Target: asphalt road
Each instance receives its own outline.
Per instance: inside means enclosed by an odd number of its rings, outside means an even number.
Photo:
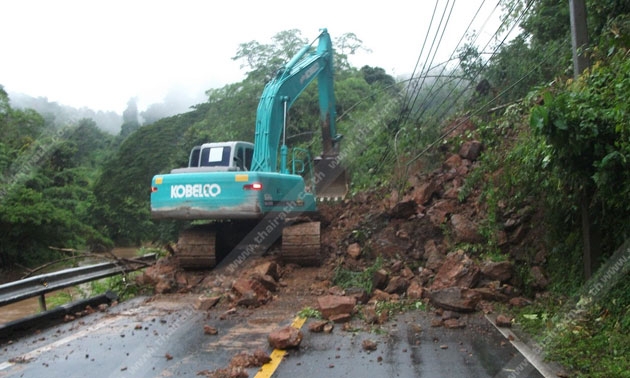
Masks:
[[[243,309],[226,316],[223,309],[196,311],[193,305],[195,297],[179,295],[175,297],[138,298],[111,308],[105,313],[96,313],[14,341],[0,343],[0,377],[197,377],[198,373],[226,367],[234,354],[262,349],[271,353],[267,340],[268,333],[276,327],[290,324],[299,308],[290,314],[285,310]],[[331,334],[309,332],[306,325],[302,327],[304,338],[299,349],[289,351],[275,371],[273,377],[445,377],[542,377],[482,315],[466,316],[467,328],[454,330],[430,327],[432,314],[424,311],[414,311],[397,316],[384,327],[367,331],[345,331],[337,324]],[[365,351],[361,345],[366,338],[377,344],[375,351]],[[202,327],[207,324],[218,328],[218,335],[205,335]],[[246,370],[251,378],[257,374],[259,368],[251,368]]]

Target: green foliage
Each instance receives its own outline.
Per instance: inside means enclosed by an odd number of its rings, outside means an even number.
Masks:
[[[194,111],[177,116],[166,118],[141,128],[126,139],[121,145],[116,155],[104,163],[101,174],[94,184],[94,201],[90,210],[94,217],[94,224],[100,232],[109,236],[119,245],[138,245],[147,240],[159,240],[163,232],[169,230],[163,235],[166,240],[172,240],[175,227],[172,222],[165,222],[157,225],[150,220],[149,196],[151,179],[156,174],[169,171],[173,166],[172,160],[175,155],[192,147],[184,147],[181,143],[187,129],[204,115]],[[187,162],[187,155],[184,161],[175,166],[184,166]]]
[[[630,155],[630,108],[627,101],[630,91],[630,62],[625,51],[619,51],[606,62],[596,62],[591,71],[584,75],[576,82],[570,81],[555,88],[550,88],[542,93],[544,103],[532,110],[531,125],[537,134],[543,136],[551,147],[550,162],[554,167],[563,188],[573,195],[573,206],[577,206],[582,194],[594,199],[590,209],[591,215],[603,229],[616,229],[615,235],[608,235],[603,242],[605,250],[611,251],[629,235],[630,229],[625,221],[620,220],[630,209],[630,163],[628,159]]]
[[[630,351],[630,294],[630,284],[622,279],[604,296],[593,298],[594,302],[580,307],[562,296],[553,296],[518,310],[516,314],[516,320],[520,327],[536,338],[545,348],[546,357],[562,364],[572,371],[572,376],[581,377],[627,377],[630,365],[626,357]]]
[[[106,241],[104,237],[94,230],[89,224],[88,207],[93,198],[88,183],[86,171],[78,167],[79,162],[76,158],[77,146],[74,142],[65,139],[63,133],[32,135],[28,147],[15,150],[5,145],[5,149],[14,159],[2,172],[2,181],[0,185],[0,225],[3,231],[0,235],[0,265],[18,263],[31,265],[54,257],[58,254],[48,247],[80,248],[85,245],[90,238]],[[20,127],[16,125],[10,126],[5,123],[5,127]]]
[[[390,317],[409,311],[426,311],[427,307],[426,303],[421,300],[401,300],[395,301],[392,300],[388,301],[377,301],[375,305],[375,310],[379,317],[382,313],[386,313]]]
[[[372,265],[362,271],[354,271],[346,269],[339,265],[334,269],[334,275],[332,280],[334,284],[343,288],[359,288],[364,289],[367,293],[371,293],[373,289],[373,277],[375,272],[382,267],[383,261],[381,256],[378,256]]]
[[[322,316],[321,312],[308,306],[298,312],[298,317],[310,319],[309,318],[317,319],[321,319],[323,317]]]
[[[362,74],[364,79],[367,84],[372,85],[377,83],[384,88],[388,88],[393,87],[396,83],[395,79],[391,75],[386,74],[385,70],[379,67],[366,66],[361,67],[360,71]]]
[[[51,310],[55,308],[71,302],[75,300],[75,295],[72,294],[67,290],[63,291],[60,291],[50,295],[46,296],[46,306],[47,310]]]
[[[100,280],[90,282],[90,296],[94,296],[106,293],[108,291],[116,293],[118,297],[119,301],[124,301],[132,298],[142,293],[147,291],[147,288],[142,287],[137,284],[135,278],[138,275],[143,273],[137,272],[130,273],[117,275]]]

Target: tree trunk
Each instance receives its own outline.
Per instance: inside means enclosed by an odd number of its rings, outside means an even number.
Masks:
[[[582,224],[583,246],[583,252],[584,274],[586,280],[590,279],[592,275],[597,269],[601,255],[601,247],[599,229],[598,225],[592,223],[592,220],[589,213],[590,203],[590,195],[584,192],[581,197],[581,216]]]

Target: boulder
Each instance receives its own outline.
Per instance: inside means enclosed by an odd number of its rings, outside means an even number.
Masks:
[[[443,169],[447,171],[452,169],[456,169],[460,167],[462,164],[462,159],[459,155],[455,154],[453,154],[447,158],[443,164]]]
[[[194,307],[195,309],[203,311],[206,311],[215,306],[221,298],[221,296],[211,296],[213,297],[199,296],[195,302]]]
[[[418,205],[414,200],[409,200],[407,201],[398,202],[390,211],[390,214],[392,218],[406,219],[416,214]]]
[[[414,281],[412,281],[406,291],[406,294],[409,299],[416,300],[421,299],[423,295],[424,290],[422,286],[418,283]]]
[[[425,242],[424,247],[424,258],[427,260],[425,264],[425,268],[429,269],[435,272],[439,270],[442,265],[444,261],[445,256],[440,252],[434,240],[431,239]]]
[[[214,335],[218,334],[218,330],[214,327],[209,325],[205,325],[203,326],[204,332],[204,334],[209,335]]]
[[[268,336],[268,341],[271,347],[275,349],[281,349],[281,350],[298,347],[302,341],[303,335],[301,331],[297,329],[290,326],[286,326],[273,330]]]
[[[309,331],[314,333],[318,333],[323,332],[325,327],[329,322],[325,320],[318,320],[310,323],[308,327]]]
[[[334,315],[345,314],[352,314],[357,301],[354,297],[339,296],[333,295],[326,295],[318,298],[318,308],[324,318],[329,319]]]
[[[435,181],[431,180],[420,185],[414,188],[411,194],[414,200],[417,205],[424,205],[428,203],[431,199],[433,195],[439,191],[439,186]]]
[[[515,298],[511,298],[508,303],[512,306],[515,307],[524,307],[529,305],[532,304],[532,301],[526,298],[522,297],[513,297]]]
[[[495,324],[499,327],[501,327],[508,328],[512,326],[512,318],[502,314],[500,314],[496,317],[495,322]]]
[[[271,262],[266,262],[259,265],[254,268],[254,271],[264,276],[266,276],[264,275],[270,276],[276,281],[278,281],[280,277],[279,270],[277,263],[270,261]]]
[[[512,277],[513,271],[513,267],[512,263],[508,261],[496,262],[487,261],[482,264],[481,268],[481,272],[483,275],[491,280],[499,281],[502,283],[508,281]]]
[[[383,289],[386,287],[389,276],[388,272],[384,269],[378,269],[373,273],[372,282],[374,288],[379,289]]]
[[[447,220],[448,216],[454,212],[457,208],[457,200],[449,199],[443,199],[438,201],[437,201],[427,210],[427,214],[431,222],[436,226],[440,226]]]
[[[452,318],[444,320],[442,324],[444,328],[451,329],[461,329],[466,327],[466,323],[465,322],[455,318]]]
[[[445,289],[432,290],[429,295],[430,301],[436,306],[448,310],[463,312],[471,312],[476,310],[477,305],[481,299],[481,295],[475,291],[470,289],[458,287],[443,288]]]
[[[268,275],[261,275],[257,273],[254,273],[250,278],[258,282],[264,286],[265,288],[271,292],[276,292],[278,289],[278,284],[277,282],[272,276]]]
[[[244,306],[257,306],[267,302],[270,298],[270,292],[261,282],[255,279],[247,278],[240,278],[233,283],[232,290],[238,295],[238,304]]]
[[[480,274],[480,270],[476,263],[465,254],[463,250],[457,250],[457,251],[449,253],[446,257],[442,265],[436,273],[431,289],[434,290],[452,287],[459,287],[472,288],[478,281]]]
[[[388,301],[392,300],[393,296],[381,290],[377,289],[373,290],[372,296],[368,302],[369,303],[373,303],[379,301]]]
[[[377,324],[379,319],[379,317],[374,306],[366,306],[362,308],[361,312],[365,323],[370,324]]]
[[[342,314],[331,315],[329,318],[330,321],[334,323],[345,323],[350,321],[352,317],[353,316],[349,313],[340,313]]]
[[[475,161],[479,157],[481,152],[482,152],[483,146],[481,142],[474,140],[464,142],[460,148],[459,155],[463,158],[471,161]]]
[[[368,294],[365,289],[356,287],[352,287],[345,290],[345,294],[350,297],[354,297],[356,299],[357,303],[363,304],[367,303],[369,299],[370,299]]]
[[[530,273],[532,280],[532,286],[538,290],[542,290],[546,288],[549,284],[549,280],[543,270],[541,266],[535,266],[531,268]]]
[[[375,351],[377,348],[377,343],[372,340],[366,339],[364,341],[363,339],[362,346],[363,350],[368,351]]]
[[[482,237],[478,232],[477,225],[467,217],[461,214],[452,214],[450,221],[453,231],[456,243],[479,243],[483,241]]]
[[[140,285],[149,285],[153,286],[156,293],[161,294],[168,293],[174,291],[176,287],[175,272],[176,274],[176,266],[168,259],[164,259],[165,261],[160,260],[155,264],[145,269],[143,273],[137,280]]]
[[[389,294],[401,294],[405,292],[409,285],[409,281],[401,276],[393,276],[390,280],[387,286],[383,291]]]

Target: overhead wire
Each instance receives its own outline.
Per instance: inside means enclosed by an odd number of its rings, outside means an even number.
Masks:
[[[474,15],[451,54],[449,60],[446,62],[453,60],[462,43],[468,34],[482,9],[486,1],[487,0],[483,0]],[[427,104],[432,97],[435,87],[439,80],[434,80],[432,84],[424,98],[423,102],[418,107],[421,112],[416,118],[416,121],[421,118],[424,113],[428,109]],[[479,31],[475,35],[473,39],[470,43],[474,45],[485,27],[496,10],[497,10],[501,2],[498,2],[483,23]],[[442,68],[437,77],[441,78],[447,68],[447,64],[442,64]],[[463,79],[461,76],[458,82],[445,97],[448,98]],[[461,60],[458,59],[458,63],[452,71],[456,73],[461,65]],[[443,85],[438,88],[441,89]]]
[[[469,115],[462,119],[444,132],[437,138],[426,146],[425,148],[407,163],[407,167],[422,156],[434,146],[445,138],[473,116],[478,114],[489,105],[513,89],[517,85],[528,77],[545,63],[560,50],[560,49],[568,44],[566,41],[563,45],[559,45],[555,50],[548,52],[545,58],[529,71],[515,82],[469,114]]]
[[[477,78],[487,66],[495,55],[497,55],[515,28],[519,25],[520,21],[526,14],[533,2],[530,2],[524,12],[521,13],[517,19],[513,22],[512,26],[500,42],[494,49],[490,57],[484,62],[476,73],[474,77],[469,80],[467,85],[460,89],[458,94],[454,97],[451,96],[457,87],[457,85],[452,88],[447,97],[452,99],[447,105],[441,109],[436,108],[430,115],[432,117],[437,117],[438,119],[446,116],[450,110],[468,90],[473,84]],[[482,50],[483,52],[489,46],[492,40],[496,37],[507,21],[507,19],[502,22],[502,23],[489,41]],[[513,11],[514,7],[510,10]]]
[[[435,31],[432,42],[419,74],[421,78],[425,74],[425,70],[430,57],[434,46],[443,23],[444,19],[450,0],[447,0],[446,4],[438,25]],[[419,90],[417,82],[412,87],[412,94],[413,100],[404,103],[403,109],[408,110],[404,113],[404,117],[399,124],[404,124],[407,120],[411,111],[413,110],[413,107],[417,98],[417,94]],[[424,46],[418,58],[418,64],[423,54]],[[429,34],[430,28],[425,37],[425,41]],[[436,5],[436,10],[439,3],[437,0]],[[437,52],[437,47],[435,51]],[[420,86],[423,84],[421,82]],[[446,24],[444,28],[446,28]]]
[[[452,4],[447,18],[443,28],[442,27],[442,32],[438,41],[437,42],[437,46],[433,53],[431,60],[428,64],[428,68],[425,72],[426,63],[428,62],[428,56],[425,62],[425,66],[422,71],[426,73],[423,76],[422,82],[420,84],[420,89],[424,84],[428,73],[434,61],[443,38],[452,14],[455,4],[455,0],[454,0]],[[411,105],[411,109],[413,109],[416,103],[420,91],[418,90],[414,96],[414,100]],[[441,18],[440,25],[441,25],[443,19],[445,14],[448,7],[448,2],[445,7],[445,11],[442,15],[442,20]],[[434,38],[431,48],[432,50],[436,39]],[[431,53],[431,49],[429,53]],[[438,29],[439,32],[439,26]]]
[[[438,7],[439,1],[440,0],[436,1],[426,34],[417,60],[411,75],[412,80],[415,75],[419,65],[425,49],[433,23]],[[408,86],[404,97],[402,102],[403,104],[402,109],[407,109],[408,101],[408,97],[411,92]],[[402,123],[405,121],[401,122]]]

